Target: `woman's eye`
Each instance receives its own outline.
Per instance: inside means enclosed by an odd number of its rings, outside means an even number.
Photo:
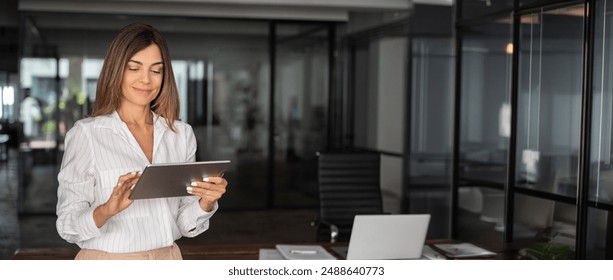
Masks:
[[[161,70],[152,70],[150,71],[156,74],[160,74],[161,72]]]
[[[131,71],[137,71],[140,69],[136,68],[127,68]]]

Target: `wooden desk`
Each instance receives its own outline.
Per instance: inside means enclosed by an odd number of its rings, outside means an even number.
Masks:
[[[270,244],[237,244],[215,245],[179,245],[182,255],[185,260],[257,260],[259,256],[259,249],[274,249],[276,244]],[[25,248],[18,249],[12,259],[15,260],[70,260],[74,259],[79,250],[78,248]],[[344,259],[330,248],[336,246],[347,246],[349,243],[303,243],[299,245],[321,245],[325,248],[333,255],[339,259]],[[515,257],[500,252],[496,259],[514,259]],[[427,244],[447,243],[449,240],[427,240]]]
[[[182,255],[185,260],[257,260],[259,256],[259,250],[263,248],[275,248],[275,244],[234,244],[230,245],[179,245]],[[17,250],[12,259],[15,260],[70,260],[74,259],[79,250],[78,248],[23,248]],[[336,253],[329,249],[331,243],[309,243],[312,244],[318,244],[324,246],[331,253],[338,258],[340,258]],[[335,243],[334,246],[348,245],[346,243]]]

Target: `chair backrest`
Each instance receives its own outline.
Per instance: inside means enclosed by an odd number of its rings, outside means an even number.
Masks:
[[[354,218],[357,214],[382,214],[383,210],[380,183],[380,154],[372,152],[353,152],[349,153],[320,153],[318,159],[318,174],[320,213],[319,220],[338,226],[339,232],[337,241],[345,242],[349,241]],[[329,227],[319,224],[317,241],[330,241]]]

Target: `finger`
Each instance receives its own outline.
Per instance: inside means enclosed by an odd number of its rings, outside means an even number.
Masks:
[[[131,185],[136,183],[140,178],[140,174],[137,174],[132,177],[128,177],[127,179],[121,179],[118,181],[117,186],[121,186],[126,185],[131,186]]]
[[[224,186],[224,188],[227,184],[227,182],[224,178],[216,177],[209,177],[208,180],[204,181],[193,181],[192,184],[198,184],[193,186],[196,186],[204,187],[211,186]]]
[[[218,191],[210,190],[194,187],[187,187],[186,190],[189,194],[195,195],[206,199],[210,201],[213,200],[217,200],[221,197],[223,193]]]
[[[203,182],[207,182],[216,184],[220,184],[226,182],[226,180],[224,178],[220,177],[203,177]]]
[[[125,184],[118,185],[114,187],[112,194],[114,196],[122,196],[126,191],[126,190],[130,189],[130,186],[131,185],[123,183]]]
[[[126,174],[119,176],[118,181],[118,185],[120,185],[124,183],[126,181],[133,178],[140,178],[141,174],[141,172],[137,171],[133,171],[135,172],[130,172]]]
[[[125,174],[119,176],[119,179],[124,181],[130,178],[132,178],[138,176],[139,176],[140,172],[136,171],[132,171],[134,172],[129,172]]]
[[[116,186],[113,190],[112,195],[111,193],[111,198],[120,199],[122,198],[126,191],[126,185],[121,185],[123,186]]]
[[[226,187],[226,185],[224,184],[216,184],[204,182],[195,181],[191,183],[191,187],[196,188],[214,191],[225,193]]]
[[[118,180],[117,186],[125,186],[130,187],[131,185],[137,183],[140,178],[140,174],[138,173],[133,174],[135,175],[122,176],[121,179]]]
[[[192,187],[187,187],[186,189],[187,193],[193,195],[208,199],[206,200],[209,200],[214,199],[212,200],[217,200],[222,197],[225,192],[224,190],[221,191],[204,189],[200,188]]]
[[[124,184],[118,185],[114,188],[113,193],[114,195],[123,196],[127,193],[131,193],[135,185],[135,182],[132,182],[132,180],[128,180],[123,183]]]
[[[189,187],[188,185],[186,189],[190,194],[193,191],[191,190],[196,190],[196,193],[202,193],[202,191],[210,190],[215,186],[214,184],[197,181],[192,181]]]
[[[132,184],[130,187],[126,186],[126,188],[124,192],[122,194],[122,199],[129,200],[131,201],[131,199],[129,199],[129,197],[131,194],[135,185],[136,184]]]
[[[131,178],[123,182],[124,186],[125,185],[131,186],[135,184],[139,181],[140,177],[133,177],[135,178]]]

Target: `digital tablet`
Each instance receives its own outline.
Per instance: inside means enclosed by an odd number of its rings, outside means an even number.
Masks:
[[[170,197],[190,196],[185,189],[194,181],[202,181],[204,177],[222,177],[224,173],[229,167],[230,161],[225,159],[224,161],[211,161],[183,163],[157,164],[150,165],[145,168],[139,180],[136,184],[129,198],[133,200],[142,199]]]

